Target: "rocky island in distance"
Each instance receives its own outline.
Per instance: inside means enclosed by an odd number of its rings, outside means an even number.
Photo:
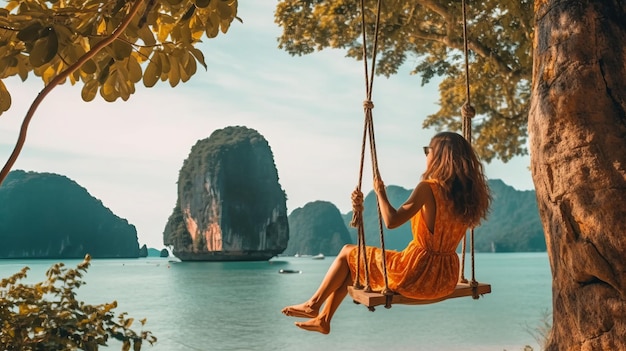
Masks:
[[[166,246],[171,247],[174,255],[183,261],[256,261],[267,260],[283,252],[287,246],[289,238],[289,230],[286,201],[286,195],[280,184],[272,152],[267,140],[255,130],[241,126],[232,126],[214,131],[208,138],[197,141],[184,161],[179,173],[176,203],[164,229],[163,241]]]
[[[316,200],[294,210],[287,217],[286,196],[278,181],[278,175],[268,143],[257,131],[244,127],[227,127],[196,143],[180,171],[177,203],[168,220],[163,234],[164,246],[170,249],[139,248],[135,227],[126,220],[117,216],[75,182],[62,175],[17,170],[10,173],[0,189],[0,237],[5,244],[0,249],[0,258],[83,258],[87,252],[94,258],[170,257],[172,252],[180,261],[264,261],[280,255],[313,254],[335,255],[345,243],[355,242],[355,230],[348,225],[352,213],[341,214],[332,203]],[[533,190],[519,191],[498,180],[490,180],[495,202],[488,220],[476,230],[476,250],[484,252],[520,252],[545,251],[546,245]],[[376,209],[373,194],[367,194],[365,202],[366,236],[370,245],[377,245],[376,214],[368,209]],[[411,238],[410,227],[399,227],[386,241],[387,249],[402,249]],[[407,197],[411,190],[391,185],[388,190],[391,202],[398,206]],[[255,183],[245,176],[254,177]],[[203,212],[213,216],[201,216]]]
[[[90,195],[87,190],[65,176],[51,173],[26,172],[20,169],[10,172],[0,188],[0,239],[4,243],[0,248],[0,258],[9,259],[33,259],[84,258],[87,253],[93,258],[138,258],[140,253],[136,228],[125,219],[118,217],[99,200]]]

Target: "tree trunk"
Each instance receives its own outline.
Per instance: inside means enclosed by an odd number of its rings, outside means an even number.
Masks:
[[[553,327],[545,350],[626,350],[626,1],[619,0],[535,0],[536,17],[532,97],[529,119],[529,135],[532,174],[545,235],[553,279]]]

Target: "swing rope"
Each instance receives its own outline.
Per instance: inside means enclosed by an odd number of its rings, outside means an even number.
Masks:
[[[472,119],[475,115],[475,110],[471,104],[470,91],[469,62],[467,27],[466,0],[462,0],[463,35],[465,72],[466,101],[461,108],[463,137],[471,144],[472,142],[472,131],[471,129]],[[471,266],[471,281],[469,282],[472,289],[472,296],[475,300],[479,298],[478,289],[478,283],[475,278],[475,259],[474,236],[474,226],[470,230],[470,244]],[[465,236],[463,240],[462,251],[461,278],[461,282],[468,283],[468,281],[465,277],[465,261],[467,236]]]
[[[365,117],[362,141],[360,164],[358,184],[352,198],[353,208],[353,217],[350,225],[357,228],[357,246],[358,244],[356,276],[353,285],[354,289],[362,289],[368,292],[372,291],[369,285],[369,270],[365,240],[363,221],[363,205],[362,184],[366,145],[366,141],[369,141],[369,145],[371,156],[372,170],[374,175],[378,176],[379,174],[372,113],[374,106],[372,101],[373,81],[374,80],[380,18],[380,13],[382,5],[382,0],[378,0],[374,33],[371,73],[368,69],[368,59],[365,11],[364,0],[361,0],[361,21],[362,31],[364,72],[366,93],[366,99],[363,104]],[[388,295],[394,294],[388,287],[388,283],[384,242],[384,236],[381,212],[378,206],[378,219],[381,247],[383,253],[382,258],[382,264],[385,287],[383,294]],[[365,277],[365,287],[360,281],[360,277],[361,263],[363,263]]]
[[[365,10],[364,0],[360,0],[363,49],[363,56],[366,92],[366,99],[363,104],[365,117],[361,148],[359,175],[357,186],[352,196],[353,216],[350,224],[357,229],[357,260],[356,275],[353,285],[353,289],[371,292],[371,288],[369,284],[369,270],[363,221],[363,214],[364,208],[363,203],[362,184],[366,146],[368,140],[371,156],[372,170],[375,178],[380,178],[375,141],[372,110],[374,106],[372,100],[373,80],[374,76],[379,32],[380,13],[382,0],[378,0],[374,33],[371,74],[368,70],[367,60],[368,56],[367,47]],[[470,93],[469,62],[467,33],[466,0],[462,0],[463,26],[463,37],[465,61],[465,77],[466,101],[461,109],[463,137],[471,144],[471,121],[475,114],[475,109],[471,106]],[[385,307],[390,308],[394,292],[389,289],[388,281],[382,217],[379,205],[377,201],[378,222],[382,255],[382,268],[385,288],[380,293],[386,297]],[[472,298],[479,299],[478,283],[475,278],[474,227],[470,231],[471,279],[469,284],[472,289]],[[464,236],[462,245],[461,274],[460,280],[464,283],[469,283],[464,274],[467,236]],[[365,285],[361,284],[361,263],[364,267],[364,279]],[[372,312],[375,307],[367,306]]]

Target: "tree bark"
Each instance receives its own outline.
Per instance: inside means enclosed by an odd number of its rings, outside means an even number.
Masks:
[[[545,235],[553,279],[553,327],[545,350],[626,350],[626,1],[619,0],[534,0],[536,13],[532,94],[529,118],[529,135],[532,174]]]

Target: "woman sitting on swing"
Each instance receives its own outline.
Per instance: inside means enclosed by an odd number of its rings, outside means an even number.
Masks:
[[[477,226],[487,216],[491,198],[483,168],[469,142],[458,133],[443,132],[435,135],[424,151],[427,156],[427,166],[421,180],[404,204],[397,209],[391,205],[386,195],[385,186],[379,176],[374,178],[374,190],[377,196],[383,221],[388,229],[396,228],[410,220],[414,239],[401,252],[385,250],[387,266],[388,287],[395,292],[412,299],[435,299],[447,296],[455,290],[460,274],[460,264],[456,249],[469,228]],[[333,315],[345,297],[356,276],[357,258],[357,245],[348,244],[344,246],[330,267],[318,289],[309,300],[301,304],[285,307],[281,313],[291,317],[311,318],[307,321],[294,323],[300,328],[325,334],[330,333],[330,323]],[[369,285],[375,292],[385,289],[384,274],[381,266],[382,250],[377,247],[367,246]],[[352,197],[360,197],[361,203],[363,194],[356,190]]]

